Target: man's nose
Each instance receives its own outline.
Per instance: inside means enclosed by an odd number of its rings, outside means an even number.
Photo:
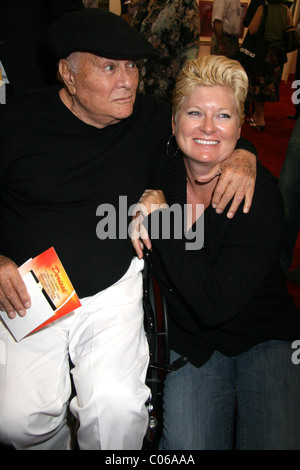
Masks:
[[[131,87],[133,83],[135,76],[132,70],[128,70],[125,65],[125,67],[120,67],[119,72],[118,80],[121,86]]]

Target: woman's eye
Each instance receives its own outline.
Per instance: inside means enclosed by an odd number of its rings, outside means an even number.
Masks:
[[[230,115],[227,113],[221,113],[219,116],[220,118],[225,119],[230,119]]]
[[[195,116],[199,116],[201,113],[200,112],[195,110],[196,111],[190,111],[189,110],[188,115]]]

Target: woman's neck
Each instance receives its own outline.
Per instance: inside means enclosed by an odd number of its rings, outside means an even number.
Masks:
[[[187,176],[187,202],[191,204],[204,204],[205,209],[210,205],[213,192],[218,181],[218,177],[215,177],[206,183],[201,183],[197,180],[198,177],[206,175],[210,171],[212,167],[209,165],[203,165],[196,162],[187,161],[185,158],[184,160]]]
[[[187,171],[186,197],[187,207],[189,208],[187,212],[187,230],[189,230],[196,221],[202,214],[206,208],[210,206],[213,192],[217,183],[218,178],[215,178],[207,183],[199,183],[195,177],[195,175],[189,174]]]
[[[203,204],[205,209],[210,205],[213,192],[216,186],[217,182],[217,178],[207,183],[199,183],[197,180],[187,176],[187,204]]]

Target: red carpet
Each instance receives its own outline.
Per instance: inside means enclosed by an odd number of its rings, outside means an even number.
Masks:
[[[277,177],[279,176],[281,169],[284,160],[289,139],[295,124],[295,121],[287,118],[287,116],[295,113],[295,109],[291,99],[292,94],[295,90],[290,87],[294,77],[285,85],[285,82],[281,82],[280,99],[279,103],[266,103],[265,110],[266,127],[264,132],[259,132],[249,127],[247,123],[243,124],[242,135],[250,140],[257,148],[259,160]],[[290,294],[294,297],[296,306],[300,309],[300,284],[298,284],[287,281]],[[300,266],[300,234],[299,234],[293,260],[292,269]]]

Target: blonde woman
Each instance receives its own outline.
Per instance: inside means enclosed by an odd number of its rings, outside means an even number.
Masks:
[[[219,177],[211,178],[205,183],[199,182],[211,169],[229,156],[240,134],[248,85],[247,76],[240,64],[223,56],[209,56],[187,62],[178,78],[174,93],[172,127],[178,149],[161,170],[163,191],[146,191],[140,200],[145,212],[150,214],[144,222],[149,232],[152,244],[154,273],[166,298],[168,306],[171,359],[184,357],[187,365],[167,375],[164,391],[164,427],[161,449],[300,449],[300,408],[297,404],[300,394],[300,370],[292,355],[298,343],[300,328],[300,315],[288,294],[282,275],[278,255],[284,227],[284,215],[282,201],[275,179],[264,167],[259,166],[253,201],[249,214],[244,214],[241,206],[233,219],[215,213],[210,201]],[[164,230],[162,215],[171,214],[176,203],[183,210],[186,204],[193,207],[190,233],[181,237],[177,237],[171,223],[169,237]],[[204,242],[202,248],[196,249],[189,247],[191,233],[198,234],[197,224],[204,224]],[[203,214],[198,218],[197,207],[203,207]],[[151,204],[164,205],[158,210]],[[154,231],[161,236],[151,238]]]

